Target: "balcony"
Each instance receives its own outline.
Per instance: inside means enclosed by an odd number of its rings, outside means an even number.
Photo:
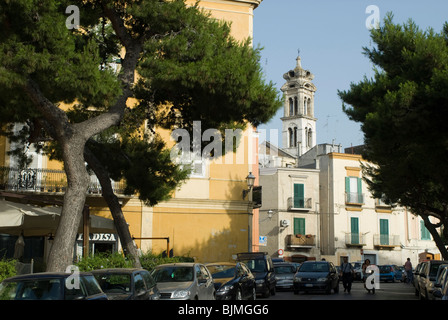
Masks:
[[[364,234],[354,233],[347,233],[345,236],[345,243],[347,247],[362,247],[366,245],[365,236]]]
[[[308,211],[312,209],[312,198],[297,198],[289,197],[287,200],[287,205],[288,211]]]
[[[391,235],[378,234],[374,235],[374,247],[376,247],[380,249],[392,249],[400,246],[400,239],[399,235]]]
[[[345,203],[349,205],[363,205],[364,203],[364,194],[360,193],[346,192],[345,195]]]
[[[0,190],[7,191],[33,192],[46,193],[64,193],[67,186],[67,183],[65,171],[61,170],[40,169],[40,168],[15,169],[7,167],[0,167]],[[95,175],[92,175],[90,181],[88,189],[88,194],[95,195],[101,195],[102,191],[101,185]],[[111,181],[113,190],[117,194],[124,194],[124,190],[125,186],[124,182],[119,182]]]
[[[307,234],[308,235],[294,234],[288,234],[286,238],[286,244],[288,248],[293,249],[310,249],[314,247],[315,247],[315,235]]]

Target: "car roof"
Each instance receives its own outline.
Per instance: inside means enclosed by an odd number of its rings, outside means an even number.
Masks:
[[[173,263],[157,265],[155,268],[160,267],[172,266],[176,266],[193,267],[195,265],[201,265],[200,263],[192,262],[183,262],[179,263]]]
[[[13,281],[28,280],[38,279],[59,278],[65,278],[71,275],[72,275],[72,273],[60,272],[41,272],[43,273],[38,273],[26,274],[18,275],[2,280],[5,281]],[[80,275],[94,275],[90,272],[79,272]]]
[[[240,262],[236,263],[230,262],[212,262],[214,263],[210,263],[204,264],[207,266],[220,265],[233,266],[237,266],[235,265],[240,264]]]
[[[97,269],[90,272],[95,273],[131,273],[145,271],[147,272],[147,270],[142,268],[106,268],[104,269]]]

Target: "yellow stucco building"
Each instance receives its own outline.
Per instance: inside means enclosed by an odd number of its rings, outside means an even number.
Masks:
[[[258,251],[258,221],[258,209],[254,209],[250,200],[251,192],[243,198],[243,190],[247,190],[246,178],[251,171],[256,178],[254,183],[258,186],[258,138],[254,127],[249,126],[244,133],[244,137],[234,154],[226,155],[213,161],[199,161],[194,163],[194,171],[186,182],[173,193],[173,198],[152,207],[145,206],[136,196],[130,197],[119,195],[125,217],[137,245],[143,252],[151,250],[156,254],[167,250],[167,242],[174,255],[188,255],[201,262],[230,261],[237,252]],[[212,17],[231,22],[233,37],[242,41],[253,35],[254,10],[263,0],[208,0],[199,2],[199,6],[211,13]],[[40,180],[50,176],[50,170],[60,170],[55,180],[64,179],[61,163],[36,154],[31,167],[35,168]],[[111,214],[99,191],[91,188],[86,200],[90,208],[90,214],[111,219]],[[119,237],[105,237],[94,234],[91,238],[91,251],[101,251],[101,247],[108,250],[119,250]],[[13,168],[12,159],[6,154],[11,147],[5,136],[0,138],[0,167]],[[45,195],[51,192],[54,197],[61,199],[64,190],[56,190],[46,186],[40,186],[32,192],[36,195]],[[158,130],[167,142],[170,138],[170,132]],[[77,241],[77,253],[81,255],[81,242]],[[51,234],[44,235],[45,248]],[[196,0],[187,0],[188,4],[193,5]],[[111,244],[106,242],[112,238],[117,240]],[[10,190],[10,186],[3,189]]]

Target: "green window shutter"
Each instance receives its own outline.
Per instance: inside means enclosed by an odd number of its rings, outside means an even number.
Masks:
[[[351,220],[351,243],[354,244],[359,244],[359,219],[355,217],[352,217]]]
[[[294,234],[300,234],[304,235],[305,233],[305,218],[294,218]]]
[[[424,223],[424,221],[420,221],[421,231],[421,240],[431,240],[431,236],[428,229],[426,227]]]
[[[304,194],[304,185],[302,184],[294,184],[294,208],[304,208],[304,201],[305,203]]]
[[[356,203],[363,203],[362,190],[362,180],[361,178],[357,178],[357,194],[358,192],[357,198],[358,202]]]
[[[389,245],[389,231],[388,220],[386,219],[380,219],[380,244],[385,245]]]

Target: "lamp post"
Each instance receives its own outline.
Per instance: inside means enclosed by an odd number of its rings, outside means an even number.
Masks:
[[[251,173],[253,172],[249,172],[249,174],[246,178],[247,185],[248,189],[247,190],[243,190],[243,199],[245,199],[246,195],[251,191],[254,185],[255,180],[255,176]]]

